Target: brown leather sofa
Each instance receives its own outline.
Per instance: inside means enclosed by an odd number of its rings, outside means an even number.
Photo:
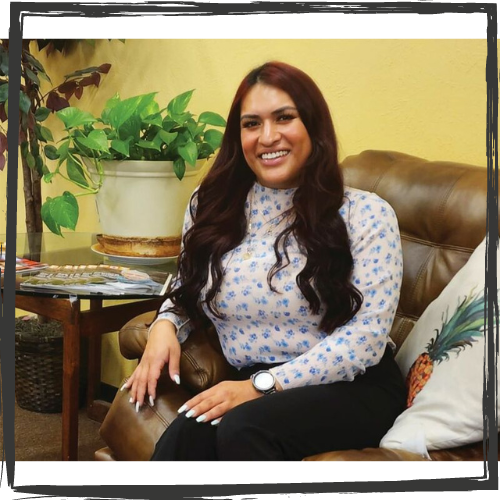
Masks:
[[[486,231],[487,172],[485,168],[450,162],[428,161],[401,153],[382,151],[366,151],[358,155],[349,157],[342,164],[346,185],[374,192],[389,202],[396,211],[400,226],[404,258],[404,274],[400,301],[391,336],[399,347],[411,331],[415,323],[431,301],[435,299],[457,271],[465,264],[472,251],[484,238]],[[107,447],[95,452],[96,460],[148,460],[152,455],[156,442],[169,424],[177,415],[177,409],[195,393],[231,376],[232,370],[223,357],[214,328],[193,332],[183,346],[181,365],[182,386],[177,386],[164,374],[160,379],[154,408],[145,404],[137,414],[126,391],[118,392],[100,430]],[[119,337],[121,353],[128,359],[139,359],[146,344],[146,326],[155,314],[151,312],[140,316],[129,322],[120,330]],[[306,460],[424,460],[420,456],[407,452],[377,448],[373,449],[334,451],[306,458]],[[431,460],[483,460],[483,441],[476,444],[447,450],[431,451]]]

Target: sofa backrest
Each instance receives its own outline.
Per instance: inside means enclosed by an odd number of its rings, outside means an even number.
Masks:
[[[401,234],[403,253],[403,281],[398,309],[391,333],[393,339],[399,348],[424,310],[440,293],[452,278],[465,264],[473,251],[485,237],[487,209],[487,168],[451,162],[430,161],[397,152],[383,151],[366,151],[360,154],[346,158],[341,165],[346,185],[376,193],[393,207],[397,215]]]

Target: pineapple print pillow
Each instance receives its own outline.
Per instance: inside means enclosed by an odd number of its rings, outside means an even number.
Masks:
[[[396,360],[407,382],[408,392],[407,408],[396,420],[393,426],[380,442],[382,448],[404,449],[428,456],[427,450],[446,449],[483,440],[483,380],[485,341],[484,304],[486,238],[473,253],[465,266],[458,272],[439,296],[426,309],[396,356]],[[497,251],[497,266],[500,265],[499,253]]]

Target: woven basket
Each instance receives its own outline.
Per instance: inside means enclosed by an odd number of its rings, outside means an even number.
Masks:
[[[51,322],[37,326],[41,332],[36,335],[30,332],[30,327],[25,320],[16,319],[15,346],[15,392],[17,403],[22,409],[43,413],[57,413],[62,411],[63,346],[63,329],[61,323]],[[80,380],[80,405],[84,400],[85,390],[86,370],[82,365]],[[51,331],[51,335],[43,336],[44,328]],[[30,323],[37,320],[29,320]]]

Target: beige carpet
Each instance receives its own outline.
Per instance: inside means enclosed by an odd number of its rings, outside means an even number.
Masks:
[[[28,411],[20,408],[16,403],[14,428],[15,436],[15,461],[61,461],[61,413],[51,414]],[[81,409],[79,415],[79,461],[94,461],[94,451],[105,446],[105,444],[98,434],[100,423],[91,420],[87,417],[85,409]],[[4,449],[3,436],[3,415],[0,415],[0,442],[2,454]]]

